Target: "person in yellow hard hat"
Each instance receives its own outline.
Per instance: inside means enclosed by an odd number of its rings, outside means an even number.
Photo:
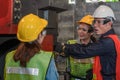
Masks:
[[[97,42],[96,43],[92,43],[86,46],[83,46],[79,44],[66,44],[62,45],[62,44],[57,46],[55,50],[55,51],[60,53],[63,52],[66,54],[64,55],[69,55],[75,58],[77,58],[81,59],[86,58],[95,57],[95,64],[93,70],[93,80],[120,80],[120,48],[120,42],[119,38],[115,32],[113,28],[113,24],[116,19],[116,18],[113,11],[109,6],[105,5],[100,5],[94,12],[93,14],[94,20],[93,22],[94,28],[95,33],[100,36]]]
[[[92,80],[92,72],[93,58],[77,59],[76,59],[71,56],[70,55],[67,59],[67,69],[66,69],[69,74],[70,74],[70,80],[77,80],[75,79],[80,80]],[[91,15],[85,15],[83,18],[78,21],[77,22],[78,26],[77,29],[77,34],[78,36],[76,40],[68,40],[68,42],[66,43],[70,44],[74,44],[76,43],[81,44],[85,46],[96,41],[96,39],[93,35],[93,31],[94,31],[92,24],[92,23],[94,19]]]
[[[58,75],[54,60],[53,55],[52,57],[52,52],[48,52],[41,50],[41,44],[45,36],[44,28],[47,26],[47,20],[41,18],[36,15],[32,14],[27,14],[29,15],[24,16],[20,21],[18,25],[17,37],[20,42],[21,40],[21,42],[17,49],[12,51],[7,54],[6,59],[4,71],[4,80],[58,80]]]

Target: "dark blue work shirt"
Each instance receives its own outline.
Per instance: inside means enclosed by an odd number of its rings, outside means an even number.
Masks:
[[[100,58],[101,67],[102,67],[101,73],[103,77],[103,80],[113,80],[112,77],[115,76],[116,68],[116,52],[115,45],[112,39],[107,37],[104,37],[111,34],[115,34],[114,30],[112,28],[111,30],[102,35],[98,41],[99,42],[89,44],[86,46],[85,46],[78,44],[71,44],[73,45],[66,44],[65,50],[64,51],[66,55],[70,55],[75,58],[79,58],[79,59],[92,57],[97,56],[101,57]]]

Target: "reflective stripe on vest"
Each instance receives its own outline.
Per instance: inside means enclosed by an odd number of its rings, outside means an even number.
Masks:
[[[49,64],[50,61],[52,56],[52,52],[49,52],[41,51],[32,57],[28,63],[27,62],[27,67],[20,67],[20,63],[19,61],[17,62],[14,61],[13,58],[15,51],[11,51],[13,52],[9,52],[6,57],[6,61],[4,73],[4,80],[45,80],[46,75]]]
[[[27,68],[15,67],[7,67],[6,72],[6,73],[11,74],[11,73],[15,74],[13,73],[18,74],[25,74],[34,75],[38,75],[39,71],[39,69],[37,68]]]

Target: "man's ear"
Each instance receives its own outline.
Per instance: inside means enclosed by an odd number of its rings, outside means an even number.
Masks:
[[[107,23],[107,26],[112,26],[113,22],[112,23],[111,21]]]

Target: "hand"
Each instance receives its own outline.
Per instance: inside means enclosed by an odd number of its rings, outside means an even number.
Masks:
[[[64,47],[63,43],[57,43],[54,47],[54,51],[58,53],[62,53],[63,51],[63,45]]]

